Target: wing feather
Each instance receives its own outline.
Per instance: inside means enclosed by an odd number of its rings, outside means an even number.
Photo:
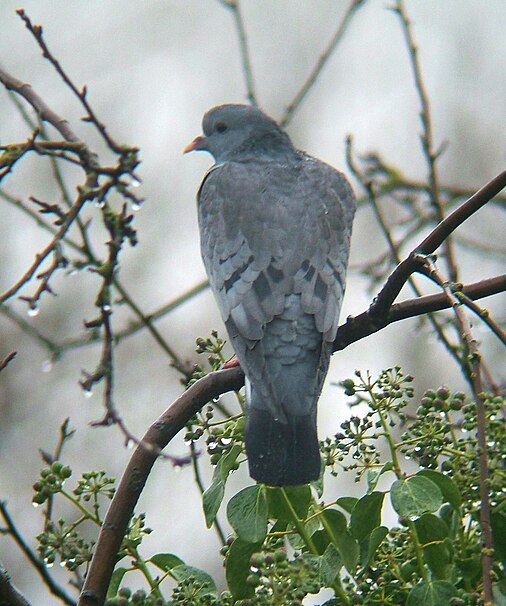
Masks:
[[[271,162],[227,162],[213,168],[203,181],[198,198],[202,257],[224,321],[236,351],[252,384],[267,391],[274,390],[282,369],[286,370],[300,354],[300,344],[304,326],[297,307],[313,318],[308,325],[316,328],[320,342],[331,343],[335,338],[344,289],[352,222],[355,208],[353,194],[344,176],[333,168],[301,153],[298,162],[290,164]],[[269,349],[275,340],[283,344],[283,359]],[[290,295],[300,295],[296,303],[286,304]]]

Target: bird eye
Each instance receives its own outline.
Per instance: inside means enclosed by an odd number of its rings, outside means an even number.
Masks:
[[[228,127],[226,123],[219,121],[221,122],[217,122],[215,128],[218,133],[222,133],[226,131]]]

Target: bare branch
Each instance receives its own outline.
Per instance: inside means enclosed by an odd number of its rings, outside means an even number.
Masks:
[[[385,319],[392,304],[398,295],[409,276],[420,269],[420,259],[416,256],[420,254],[427,255],[433,253],[453,231],[489,201],[506,186],[506,170],[504,170],[472,196],[443,220],[438,225],[410,254],[406,259],[399,264],[389,277],[386,283],[371,306],[370,313],[380,324]]]
[[[114,567],[117,553],[137,501],[143,489],[151,469],[157,458],[157,452],[165,447],[195,413],[199,411],[206,402],[228,391],[240,389],[244,381],[244,376],[239,366],[213,373],[196,382],[173,403],[149,429],[142,439],[142,443],[134,452],[119,484],[103,523],[95,549],[95,553],[78,602],[79,606],[95,606],[103,603]],[[153,449],[146,449],[145,444],[151,445]]]
[[[30,606],[29,602],[26,599],[12,584],[8,573],[0,561],[0,604],[4,604],[10,606]]]
[[[80,91],[75,85],[66,73],[58,61],[51,52],[44,40],[43,35],[43,28],[39,25],[34,25],[23,9],[18,9],[16,12],[24,22],[26,27],[34,37],[42,51],[43,58],[48,59],[65,83],[77,97],[85,109],[87,113],[83,120],[94,124],[108,146],[115,154],[123,154],[124,148],[116,143],[109,135],[104,124],[99,121],[97,117],[86,98],[87,92],[85,85]]]
[[[344,349],[349,345],[370,335],[382,329],[391,323],[425,314],[443,310],[452,307],[445,294],[436,294],[423,296],[411,299],[392,305],[382,324],[378,325],[376,318],[371,317],[370,309],[356,316],[350,316],[345,323],[339,327],[332,351],[338,351]],[[506,273],[499,276],[464,286],[460,289],[470,299],[479,299],[506,291]]]
[[[17,354],[18,353],[14,351],[7,355],[4,359],[0,359],[0,371],[4,370],[6,368],[9,363],[13,361]]]
[[[0,501],[0,514],[4,520],[7,530],[33,567],[39,575],[52,594],[56,596],[64,603],[70,606],[75,606],[75,601],[69,597],[65,591],[55,582],[49,573],[45,565],[32,550],[19,532],[7,509],[7,505],[4,501]]]
[[[456,316],[456,322],[463,346],[463,367],[465,375],[472,389],[476,404],[478,455],[480,482],[480,506],[479,510],[482,548],[481,556],[484,603],[488,606],[493,605],[493,590],[492,566],[493,542],[491,524],[491,513],[489,489],[489,473],[487,451],[487,424],[481,372],[481,356],[477,341],[474,337],[467,317],[458,298],[453,291],[450,283],[445,281],[431,258],[426,255],[425,262],[428,269],[430,278],[442,288]]]
[[[283,127],[287,126],[306,96],[314,85],[323,69],[344,35],[354,14],[359,8],[365,4],[367,0],[351,0],[343,18],[328,45],[323,52],[304,83],[293,99],[288,105],[283,116],[280,121],[280,125]]]
[[[247,91],[246,96],[251,105],[258,106],[258,101],[255,89],[251,59],[248,41],[243,19],[239,0],[220,0],[221,4],[232,11],[239,40],[239,44],[241,56],[243,73],[245,78]]]

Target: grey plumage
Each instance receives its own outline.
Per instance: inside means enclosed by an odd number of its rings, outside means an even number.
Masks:
[[[228,334],[247,378],[246,445],[251,477],[269,485],[289,485],[306,483],[318,478],[321,466],[316,429],[316,406],[328,367],[343,297],[352,223],[355,210],[354,195],[345,177],[332,167],[294,148],[287,134],[258,109],[243,105],[223,105],[210,110],[203,118],[204,137],[197,137],[185,151],[204,150],[213,154],[216,162],[206,174],[197,195],[202,257]]]

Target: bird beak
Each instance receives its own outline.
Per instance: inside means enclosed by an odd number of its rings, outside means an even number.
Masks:
[[[192,151],[205,150],[206,146],[207,138],[203,136],[197,136],[193,141],[184,148],[183,152],[184,154],[188,153]]]

